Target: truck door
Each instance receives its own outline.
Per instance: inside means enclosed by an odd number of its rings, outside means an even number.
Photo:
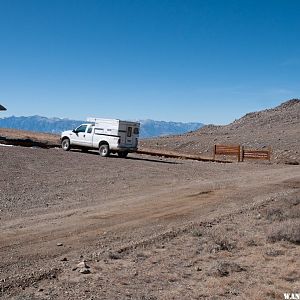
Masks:
[[[75,129],[74,134],[72,134],[72,138],[71,140],[72,144],[77,145],[83,146],[84,144],[84,137],[87,126],[88,125],[81,125]]]
[[[91,125],[88,125],[84,134],[83,133],[82,141],[82,145],[88,147],[92,147],[93,137],[93,128],[95,128]]]
[[[126,145],[131,145],[133,140],[133,136],[132,138],[133,132],[133,127],[131,126],[127,126],[126,135]]]

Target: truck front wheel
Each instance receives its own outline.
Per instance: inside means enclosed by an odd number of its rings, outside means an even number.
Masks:
[[[66,151],[69,151],[70,149],[70,140],[68,138],[64,138],[62,141],[62,149]]]
[[[109,145],[105,144],[103,144],[99,146],[99,153],[101,157],[105,157],[109,156],[110,151],[109,150]]]

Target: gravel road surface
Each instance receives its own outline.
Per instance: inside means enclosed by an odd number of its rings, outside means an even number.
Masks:
[[[64,152],[60,149],[46,149],[17,147],[0,147],[0,235],[0,296],[5,299],[213,299],[217,295],[220,300],[244,296],[250,292],[258,297],[269,293],[279,299],[284,288],[296,292],[299,285],[299,278],[297,274],[299,249],[297,243],[276,244],[276,249],[267,241],[266,232],[271,224],[269,219],[264,219],[264,210],[271,209],[274,203],[294,203],[293,210],[299,210],[300,166],[263,163],[234,163],[228,164],[180,160],[131,155],[126,159],[115,157],[101,158],[95,152],[83,153],[79,151]],[[295,266],[287,275],[267,276],[276,263],[271,256],[261,262],[258,254],[269,249],[284,251],[285,255],[281,257],[281,263]],[[224,234],[230,233],[229,242],[211,244],[217,233],[222,237],[224,228],[229,228]],[[208,250],[209,244],[221,246]],[[255,256],[262,265],[258,266],[254,263]],[[291,278],[290,281],[279,278]]]

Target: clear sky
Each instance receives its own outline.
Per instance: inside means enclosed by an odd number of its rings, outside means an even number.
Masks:
[[[248,112],[276,106],[289,98],[300,98],[300,0],[111,0],[0,0],[0,103],[9,109],[0,116],[18,115],[37,115],[84,119],[90,115],[95,116],[128,119],[146,119],[182,121],[195,121],[220,124],[228,123]]]

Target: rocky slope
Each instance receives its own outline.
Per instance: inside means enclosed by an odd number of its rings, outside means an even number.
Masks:
[[[153,139],[149,140],[145,140],[141,143],[141,147],[194,154],[198,154],[206,156],[212,156],[213,144],[239,144],[251,149],[260,149],[272,147],[272,160],[278,162],[282,162],[294,164],[300,163],[300,99],[292,99],[274,108],[250,113],[228,125],[222,126],[207,125],[196,131],[187,134]]]

